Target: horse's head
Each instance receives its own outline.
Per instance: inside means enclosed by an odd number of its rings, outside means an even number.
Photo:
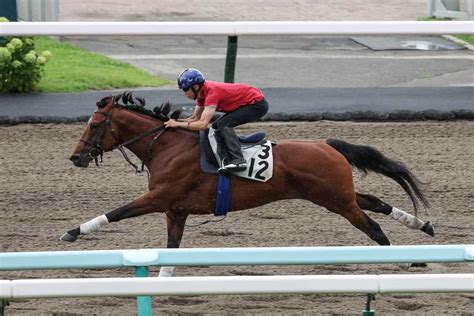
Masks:
[[[117,98],[113,96],[108,96],[97,102],[98,109],[94,112],[84,128],[84,130],[81,138],[76,145],[69,159],[72,161],[75,166],[87,168],[91,160],[95,160],[98,165],[98,158],[102,156],[104,152],[113,149],[117,142],[117,139],[114,133],[114,128],[112,120],[112,112]]]
[[[70,158],[76,167],[88,167],[90,161],[94,160],[98,166],[98,158],[102,158],[103,153],[118,147],[121,152],[122,147],[150,134],[150,132],[157,131],[156,127],[146,131],[130,140],[119,144],[118,134],[122,135],[119,131],[119,127],[112,118],[112,114],[115,108],[127,109],[131,113],[136,112],[162,122],[171,118],[176,119],[180,116],[181,110],[176,110],[169,116],[171,105],[168,101],[160,106],[156,106],[152,111],[145,108],[145,100],[138,97],[134,98],[131,92],[126,92],[116,96],[109,96],[102,99],[96,104],[98,108],[93,114],[84,128],[83,135],[76,145]],[[124,104],[118,104],[121,99]],[[164,125],[160,126],[164,131]]]

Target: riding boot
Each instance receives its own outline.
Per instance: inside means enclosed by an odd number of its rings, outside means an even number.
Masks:
[[[222,136],[219,130],[214,130],[214,134],[216,142],[217,148],[216,147],[216,152],[219,158],[218,161],[219,167],[220,167],[224,166],[226,162],[228,163],[230,162],[230,158],[225,144]],[[227,174],[224,169],[222,172],[218,171],[219,173],[226,174]]]
[[[225,170],[233,172],[244,171],[247,167],[246,161],[243,156],[238,138],[233,128],[231,127],[225,127],[219,130],[226,148],[230,161],[226,161],[221,168],[225,169]]]

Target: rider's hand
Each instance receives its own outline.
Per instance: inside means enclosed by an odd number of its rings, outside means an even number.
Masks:
[[[177,127],[177,121],[173,119],[169,119],[168,121],[164,122],[164,124],[166,128],[170,127],[172,128]]]

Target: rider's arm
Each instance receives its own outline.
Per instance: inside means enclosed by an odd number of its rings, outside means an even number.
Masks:
[[[204,110],[204,107],[202,106],[196,106],[194,111],[192,115],[192,116],[189,117],[181,121],[189,122],[196,121],[200,119],[202,114]]]
[[[209,123],[211,120],[216,110],[216,106],[205,106],[207,107],[202,107],[203,109],[199,119],[195,121],[185,123],[187,124],[186,128],[192,130],[202,130],[207,128]]]
[[[206,129],[214,114],[216,110],[216,106],[206,106],[202,112],[199,119],[194,121],[178,121],[171,119],[168,121],[164,123],[166,127],[177,127],[196,131]]]

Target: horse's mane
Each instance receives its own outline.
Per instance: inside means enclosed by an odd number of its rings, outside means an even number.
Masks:
[[[171,118],[176,119],[180,116],[181,112],[180,110],[176,110],[169,115],[170,110],[172,105],[170,101],[161,104],[161,106],[156,106],[151,110],[144,107],[146,103],[144,98],[138,97],[134,97],[131,92],[125,91],[124,93],[114,96],[111,95],[103,98],[96,104],[98,108],[102,108],[106,106],[109,102],[111,98],[114,98],[114,108],[120,108],[143,114],[163,121],[167,121]],[[120,100],[122,100],[122,104],[121,105]]]

